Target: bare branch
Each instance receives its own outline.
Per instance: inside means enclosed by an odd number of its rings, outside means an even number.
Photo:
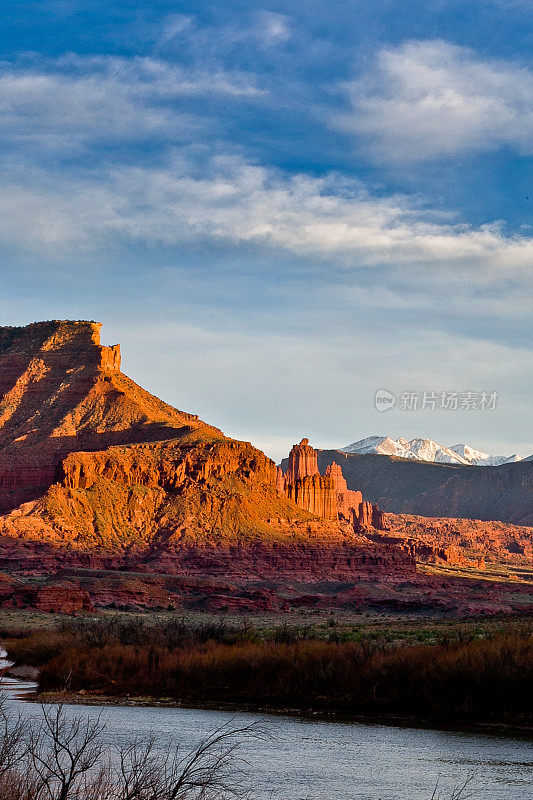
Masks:
[[[180,746],[164,745],[152,734],[115,751],[116,758],[104,747],[103,734],[105,727],[99,714],[95,720],[72,714],[63,704],[54,707],[42,705],[40,719],[24,722],[20,716],[12,715],[0,699],[0,800],[230,800],[250,796],[243,784],[245,762],[240,753],[240,746],[246,738],[264,736],[264,731],[256,724],[234,727],[227,723],[202,740],[194,751],[182,755]]]

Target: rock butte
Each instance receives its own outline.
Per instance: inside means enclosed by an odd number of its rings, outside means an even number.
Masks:
[[[324,475],[320,475],[317,464],[317,453],[309,444],[309,439],[303,439],[300,443],[293,446],[289,455],[287,472],[283,473],[282,469],[278,467],[277,485],[279,490],[283,492],[301,508],[325,519],[336,520],[341,524],[350,523],[354,530],[362,532],[372,528],[380,530],[384,528],[384,517],[377,505],[364,501],[360,492],[348,490],[341,467],[334,462],[328,466]]]
[[[6,572],[0,584],[0,604],[72,611],[112,602],[113,592],[135,607],[173,606],[189,602],[215,607],[283,609],[315,602],[287,589],[287,580],[315,583],[344,580],[348,586],[341,600],[328,599],[331,605],[353,602],[351,582],[364,579],[374,586],[390,584],[391,577],[426,582],[430,579],[416,575],[416,560],[482,569],[485,557],[523,564],[531,557],[531,529],[508,525],[465,521],[434,520],[385,514],[355,491],[348,489],[339,463],[330,463],[321,475],[317,465],[317,453],[306,438],[292,448],[285,473],[249,443],[232,440],[194,415],[179,411],[145,391],[120,372],[120,347],[100,345],[100,324],[93,322],[52,321],[0,330],[0,569]],[[124,572],[122,580],[96,579],[83,589],[76,571],[83,567]],[[174,575],[170,587],[166,578],[129,579],[124,575],[130,571]],[[206,579],[208,575],[233,580],[230,589]],[[29,583],[20,576],[46,575],[48,583]],[[271,586],[273,580],[283,580],[285,588]]]
[[[338,507],[336,485],[343,477],[318,474],[316,451],[305,442],[293,449],[293,464],[280,492],[280,480],[274,463],[250,444],[229,439],[194,415],[176,410],[146,392],[120,372],[120,346],[101,346],[99,323],[58,321],[0,330],[0,510],[0,531],[4,534],[22,535],[84,547],[165,546],[182,542],[277,540],[285,537],[321,537],[340,542],[354,534],[349,511],[357,527],[373,525],[371,513],[359,521],[360,501],[353,492],[352,509]]]

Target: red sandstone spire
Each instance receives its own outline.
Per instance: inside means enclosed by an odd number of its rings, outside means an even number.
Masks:
[[[292,447],[289,457],[287,474],[283,475],[279,469],[277,479],[278,491],[286,494],[292,501],[305,510],[327,519],[336,519],[340,517],[352,523],[355,530],[364,530],[369,527],[384,528],[383,515],[376,505],[363,501],[361,492],[349,490],[340,466],[334,462],[327,467],[325,475],[319,473],[317,462],[317,453],[309,444],[309,440],[305,437],[299,444]]]
[[[294,483],[298,479],[319,474],[317,463],[317,454],[313,447],[309,446],[309,440],[305,437],[298,445],[294,445],[289,455],[289,459],[287,475],[287,483]]]

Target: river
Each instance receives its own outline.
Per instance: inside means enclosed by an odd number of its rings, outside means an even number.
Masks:
[[[131,742],[140,733],[154,733],[164,743],[172,742],[190,750],[204,737],[227,721],[240,725],[258,721],[268,732],[268,738],[247,740],[243,745],[243,754],[247,762],[248,783],[253,786],[252,800],[429,800],[438,779],[440,795],[448,800],[452,790],[470,774],[475,776],[468,789],[471,797],[489,800],[526,800],[533,797],[533,755],[530,741],[491,735],[414,729],[371,724],[359,724],[306,719],[250,713],[233,714],[214,710],[132,706],[68,706],[68,713],[95,718],[99,713],[106,724],[105,735],[111,745]],[[39,706],[23,699],[24,693],[33,690],[34,684],[5,677],[3,685],[9,705],[27,716],[39,715]]]

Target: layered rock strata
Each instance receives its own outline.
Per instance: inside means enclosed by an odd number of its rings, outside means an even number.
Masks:
[[[294,502],[303,509],[329,520],[336,520],[340,523],[349,522],[355,532],[363,532],[370,528],[384,529],[384,516],[377,506],[363,500],[361,492],[348,489],[341,467],[334,462],[328,466],[324,475],[320,474],[317,464],[317,453],[309,444],[309,439],[303,439],[300,443],[293,446],[289,455],[286,473],[278,467],[277,480],[278,489],[283,492]]]
[[[402,595],[391,599],[389,582],[409,580],[421,590],[415,562],[421,560],[449,566],[482,567],[484,534],[476,527],[417,518],[415,522],[385,514],[348,485],[337,462],[323,465],[307,439],[294,447],[284,471],[249,443],[231,440],[193,414],[178,411],[142,389],[120,372],[120,347],[100,345],[100,325],[93,322],[52,321],[19,328],[0,328],[0,569],[9,575],[0,576],[0,604],[75,612],[120,601],[126,607],[288,608],[360,602],[359,581],[372,585],[365,602],[402,603]],[[489,558],[497,559],[500,544],[513,564],[528,560],[532,549],[523,530],[499,530],[490,540]],[[86,569],[104,570],[86,589],[84,576]],[[346,593],[333,599],[337,578],[346,582]],[[332,585],[324,597],[320,588],[324,580]],[[113,582],[109,573],[129,575]],[[172,575],[172,586],[158,575]],[[208,586],[206,575],[219,582]]]
[[[105,347],[100,344],[100,324],[92,322],[51,321],[18,328],[0,328],[0,514],[16,508],[20,503],[40,497],[56,479],[61,461],[70,453],[76,451],[97,451],[118,444],[176,438],[200,428],[221,434],[192,415],[178,411],[143,390],[120,372],[120,346]]]
[[[249,443],[232,440],[194,415],[174,409],[135,384],[120,371],[120,346],[107,347],[100,344],[100,324],[94,322],[51,321],[18,328],[0,328],[0,534],[85,548],[163,548],[210,542],[298,540],[341,542],[351,533],[338,527],[333,479],[318,475],[315,451],[304,441],[292,459],[290,490],[280,489],[278,472],[273,462]]]

